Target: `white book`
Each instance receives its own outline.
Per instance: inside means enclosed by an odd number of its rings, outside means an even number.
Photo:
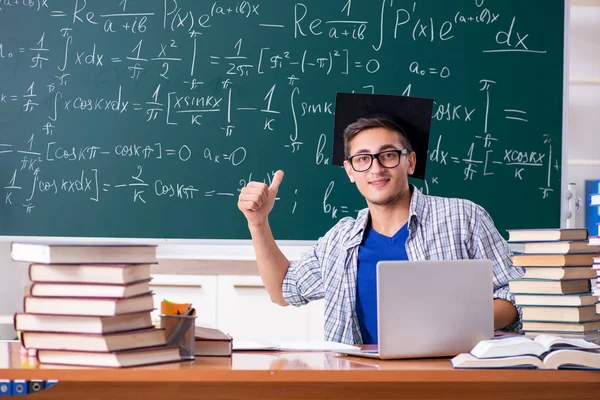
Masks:
[[[454,368],[524,368],[557,369],[562,367],[580,369],[600,369],[600,345],[578,338],[570,338],[541,334],[533,339],[528,337],[520,336],[480,341],[469,353],[462,353],[450,360]]]
[[[550,335],[539,335],[533,339],[522,336],[511,337],[499,339],[494,339],[481,341],[472,349],[470,353],[477,358],[487,358],[510,357],[525,355],[532,355],[539,356],[556,348],[573,348],[593,350],[600,350],[600,345],[582,339],[574,338],[567,338]]]
[[[575,369],[600,369],[600,353],[596,353],[577,350],[558,350],[541,357],[526,355],[502,358],[484,359],[479,359],[468,353],[462,353],[450,360],[454,368],[527,368],[550,369],[566,368]]]
[[[48,264],[52,263],[61,264],[108,263],[156,263],[156,245],[127,245],[109,244],[87,245],[65,244],[33,243],[23,243],[15,242],[11,244],[11,257],[13,261]]]

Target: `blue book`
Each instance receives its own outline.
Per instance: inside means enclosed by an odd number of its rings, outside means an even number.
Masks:
[[[585,180],[585,187],[585,225],[590,236],[600,236],[600,180]]]

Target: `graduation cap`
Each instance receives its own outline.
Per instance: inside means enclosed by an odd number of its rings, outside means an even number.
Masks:
[[[336,97],[333,151],[333,165],[342,165],[345,159],[344,148],[344,132],[347,127],[361,118],[378,116],[388,118],[401,129],[410,143],[417,159],[416,167],[412,177],[424,180],[426,165],[433,103],[433,99],[391,95],[367,94],[337,93]]]

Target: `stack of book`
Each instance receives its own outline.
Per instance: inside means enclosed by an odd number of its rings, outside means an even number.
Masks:
[[[33,243],[13,243],[11,247],[11,258],[16,261],[29,263],[29,274],[32,284],[24,300],[23,312],[14,314],[14,323],[24,347],[29,350],[35,350],[40,363],[102,367],[128,367],[180,360],[179,348],[166,346],[164,330],[153,327],[151,316],[154,306],[153,295],[149,286],[151,281],[150,264],[156,262],[156,246],[140,245],[76,245]]]
[[[595,281],[592,281],[592,291],[594,295],[598,298],[598,302],[596,304],[596,312],[600,315],[600,256],[596,256],[598,257],[594,257],[594,262],[592,267],[596,274],[596,278]],[[596,246],[600,246],[600,236],[590,236],[588,240],[589,245]]]
[[[536,336],[540,334],[597,339],[600,335],[600,315],[596,313],[596,298],[591,291],[591,281],[596,278],[596,272],[592,267],[594,260],[600,254],[600,247],[589,245],[586,229],[532,229],[528,230],[509,230],[509,242],[522,244],[516,248],[520,253],[513,255],[513,266],[524,268],[525,272],[522,278],[509,280],[509,287],[517,305],[522,306],[522,328],[526,336]]]

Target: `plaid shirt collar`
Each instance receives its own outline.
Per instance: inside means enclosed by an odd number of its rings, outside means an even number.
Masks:
[[[429,206],[425,197],[414,185],[409,184],[409,188],[412,194],[409,209],[409,231],[414,230],[418,224],[425,226],[430,223],[430,215]],[[347,244],[346,250],[356,246],[360,245],[366,229],[369,218],[369,208],[360,210],[357,216],[353,227],[351,231],[350,239]]]

